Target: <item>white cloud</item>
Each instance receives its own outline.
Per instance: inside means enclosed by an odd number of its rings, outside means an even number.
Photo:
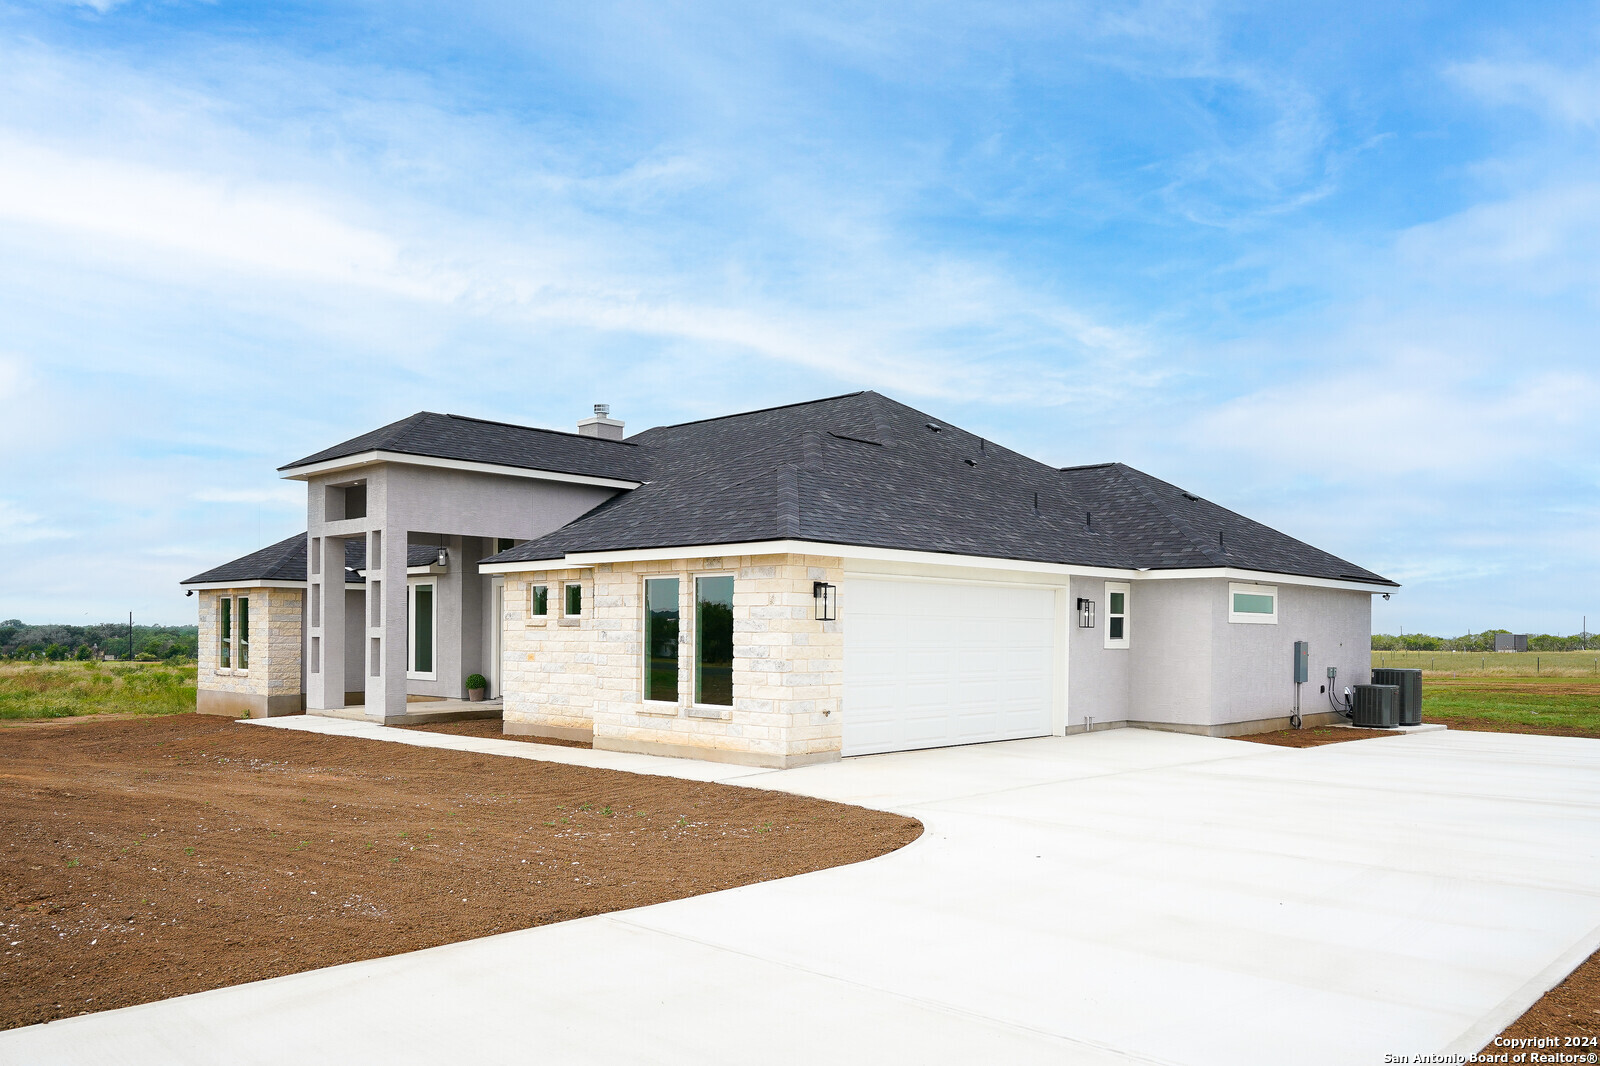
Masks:
[[[286,486],[259,489],[229,490],[208,489],[195,492],[191,498],[197,502],[269,506],[277,508],[302,509],[306,506],[306,490],[300,485]]]
[[[60,539],[74,536],[71,532],[53,527],[41,516],[26,509],[14,501],[0,498],[0,543],[24,543],[34,541]]]
[[[1547,62],[1479,60],[1452,65],[1446,69],[1446,75],[1488,102],[1499,105],[1519,106],[1541,112],[1562,122],[1579,126],[1600,125],[1600,65],[1583,68],[1563,68]]]

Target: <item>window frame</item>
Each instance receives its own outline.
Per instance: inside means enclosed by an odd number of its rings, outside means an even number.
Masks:
[[[407,680],[438,681],[439,649],[438,628],[439,584],[436,577],[431,575],[407,579],[406,635],[407,639],[405,676]],[[423,585],[430,586],[430,632],[432,663],[432,670],[425,672],[415,670],[416,654],[416,621],[418,613],[415,606],[416,590]]]
[[[234,614],[234,647],[233,652],[234,672],[238,674],[248,674],[250,663],[249,607],[250,603],[250,596],[235,597]]]
[[[730,675],[729,703],[705,703],[700,699],[702,687],[701,664],[702,630],[700,614],[700,599],[699,582],[708,579],[727,579],[735,583],[729,594],[730,617],[737,589],[737,578],[734,572],[711,572],[693,573],[691,586],[692,598],[692,613],[694,630],[692,644],[692,668],[690,678],[690,707],[720,715],[731,711],[733,707],[734,697]],[[731,674],[734,656],[730,647],[729,665]]]
[[[1104,614],[1104,649],[1124,650],[1131,648],[1131,583],[1108,581],[1103,584],[1106,603]],[[1114,611],[1112,595],[1121,593],[1123,600],[1123,608],[1121,612]],[[1113,621],[1118,619],[1122,621],[1122,635],[1119,639],[1112,636]]]
[[[642,705],[657,709],[672,708],[674,713],[682,702],[683,678],[684,615],[683,606],[683,576],[675,573],[642,574],[640,607],[641,635],[641,685],[640,696]],[[674,598],[677,614],[678,634],[674,647],[675,672],[673,697],[670,701],[654,699],[649,695],[652,658],[650,624],[650,584],[669,580],[676,586]]]
[[[1280,605],[1279,586],[1245,582],[1229,582],[1227,595],[1228,621],[1235,624],[1261,624],[1276,625],[1279,621]],[[1269,615],[1258,612],[1240,612],[1235,610],[1235,598],[1237,594],[1268,596],[1272,599],[1272,610]]]
[[[234,659],[232,645],[234,628],[232,622],[233,608],[231,596],[219,596],[217,633],[218,631],[218,656],[216,668],[219,672],[232,672]],[[131,647],[129,659],[133,658]]]
[[[549,587],[548,583],[530,583],[528,591],[528,619],[546,619],[550,616],[548,598]],[[539,602],[539,593],[543,593],[543,603]]]
[[[562,581],[562,588],[563,594],[561,603],[562,611],[561,617],[575,619],[583,617],[583,599],[582,590],[583,586],[581,580]],[[576,613],[569,611],[570,597],[571,590],[575,588],[579,591],[579,609]]]

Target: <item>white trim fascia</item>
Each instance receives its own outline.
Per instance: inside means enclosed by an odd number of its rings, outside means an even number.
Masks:
[[[463,472],[483,473],[620,489],[634,489],[644,484],[638,481],[573,474],[474,461],[456,460],[379,450],[372,450],[291,469],[281,475],[282,479],[307,481],[316,476],[382,463],[389,463],[427,467]]]
[[[1187,578],[1221,578],[1253,584],[1272,583],[1336,589],[1381,594],[1393,591],[1397,586],[1338,579],[1330,579],[1263,571],[1256,571],[1230,567],[1135,571],[1134,576],[1141,580],[1161,580]]]
[[[1145,570],[1042,562],[991,557],[782,539],[778,540],[570,553],[558,559],[478,565],[481,574],[502,574],[592,567],[599,564],[659,561],[735,555],[804,554],[863,560],[898,562],[937,567],[961,567],[1054,575],[1096,577],[1130,581],[1165,579],[1225,578],[1258,583],[1263,581],[1382,594],[1398,586],[1219,567],[1184,569]]]
[[[963,567],[1071,576],[1111,576],[1121,578],[1136,578],[1141,576],[1133,570],[899,549],[893,549],[787,539],[777,540],[594,552],[570,553],[559,559],[479,565],[480,573],[507,573],[587,567],[608,563],[664,561],[688,558],[742,555],[797,554],[827,556],[848,559],[900,562],[941,567]]]
[[[307,581],[267,580],[247,580],[241,581],[206,582],[196,583],[180,583],[183,588],[192,590],[207,591],[235,589],[272,588],[294,588],[303,589],[307,587]]]

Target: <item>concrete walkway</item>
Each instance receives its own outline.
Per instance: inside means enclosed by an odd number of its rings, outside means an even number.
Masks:
[[[1600,742],[1465,732],[1430,733],[1297,750],[1137,730],[863,758],[783,772],[392,730],[329,719],[277,719],[267,724],[772,788],[904,811],[928,827],[917,843],[879,860],[768,883],[0,1034],[0,1063],[947,1063],[1380,1064],[1386,1054],[1475,1051],[1600,943]]]

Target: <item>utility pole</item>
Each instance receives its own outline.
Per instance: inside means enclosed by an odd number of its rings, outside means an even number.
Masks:
[[[133,614],[130,610],[129,617],[129,647],[128,658],[130,662],[134,660],[134,637]]]

